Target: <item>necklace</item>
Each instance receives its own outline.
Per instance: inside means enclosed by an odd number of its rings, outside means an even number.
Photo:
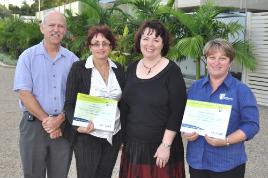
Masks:
[[[148,76],[151,72],[152,68],[156,67],[159,63],[161,61],[162,57],[155,63],[155,64],[150,67],[146,66],[143,60],[141,60],[141,62],[144,68],[146,68],[148,70],[147,74]]]

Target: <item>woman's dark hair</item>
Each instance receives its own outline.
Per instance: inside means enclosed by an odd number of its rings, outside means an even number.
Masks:
[[[111,48],[114,49],[116,44],[116,40],[115,37],[110,29],[107,25],[94,25],[96,26],[92,26],[88,31],[87,40],[87,46],[91,44],[91,41],[94,37],[95,36],[99,34],[102,34],[105,38],[109,40]]]
[[[158,20],[147,20],[149,21],[145,21],[139,28],[135,35],[135,48],[138,53],[141,53],[140,44],[141,36],[143,35],[146,28],[150,28],[149,33],[150,34],[153,32],[155,32],[157,38],[159,35],[162,39],[163,43],[163,47],[161,53],[162,56],[166,56],[169,50],[169,34],[168,32],[162,23]]]

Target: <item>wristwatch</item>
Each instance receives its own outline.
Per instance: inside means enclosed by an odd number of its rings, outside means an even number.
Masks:
[[[168,148],[172,147],[171,146],[171,144],[167,144],[163,142],[162,143],[163,147]]]
[[[230,145],[229,138],[227,136],[225,142],[226,140],[226,146],[229,146]]]

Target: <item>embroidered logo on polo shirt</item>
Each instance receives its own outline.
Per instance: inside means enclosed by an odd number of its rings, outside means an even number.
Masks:
[[[219,99],[222,100],[232,101],[234,99],[229,97],[228,96],[227,98],[226,93],[222,93],[219,95]]]

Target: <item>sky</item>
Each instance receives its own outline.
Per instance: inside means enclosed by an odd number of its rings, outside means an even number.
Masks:
[[[20,7],[22,4],[24,0],[0,0],[0,4],[5,5],[11,4],[16,5]],[[32,4],[33,2],[33,0],[26,0],[27,5],[28,4]]]

